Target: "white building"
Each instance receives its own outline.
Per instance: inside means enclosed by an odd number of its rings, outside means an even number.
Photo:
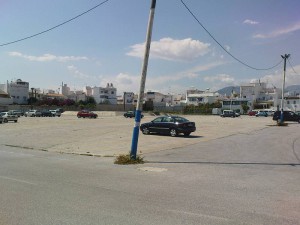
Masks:
[[[291,111],[295,111],[293,112],[300,111],[300,97],[298,96],[286,96],[288,97],[284,97],[283,105],[284,110]],[[281,97],[279,100],[278,108],[280,111],[281,107]]]
[[[69,96],[71,94],[70,91],[70,87],[66,86],[68,85],[63,83],[62,84],[60,91],[60,95],[61,94],[65,96]]]
[[[208,103],[211,104],[217,101],[218,97],[219,97],[219,93],[215,92],[211,92],[208,88],[206,91],[203,91],[192,88],[192,89],[187,90],[186,95],[186,104],[189,105],[195,105],[204,104]]]
[[[6,84],[2,84],[0,85],[0,89],[9,95],[13,98],[13,103],[18,104],[26,104],[28,103],[29,95],[29,83],[27,82],[22,81],[21,79],[17,79],[16,81],[11,81],[9,84],[8,80]]]
[[[92,92],[90,96],[92,96],[95,100],[97,104],[106,103],[113,104],[117,104],[117,90],[113,85],[112,83],[107,83],[107,85],[105,88],[101,87],[95,87],[91,88]],[[86,91],[88,90],[87,88]]]
[[[281,90],[275,87],[271,88],[267,88],[267,84],[263,82],[257,81],[259,82],[256,82],[240,86],[240,98],[246,100],[250,101],[250,109],[253,109],[255,105],[260,105],[260,108],[275,108],[278,106],[279,102],[279,97],[281,94]]]
[[[154,106],[171,106],[173,102],[172,103],[173,97],[171,94],[167,94],[167,95],[157,92],[153,91],[149,91],[144,94],[144,100],[147,101],[152,101]]]

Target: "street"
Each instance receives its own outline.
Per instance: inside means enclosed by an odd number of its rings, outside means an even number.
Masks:
[[[143,156],[147,163],[139,165],[130,165],[122,166],[113,164],[113,157],[95,157],[40,151],[4,145],[0,145],[0,225],[50,225],[125,224],[162,224],[166,225],[183,224],[246,224],[280,225],[285,224],[296,225],[300,223],[300,126],[296,123],[292,123],[285,127],[270,126],[263,129],[202,142],[187,146],[160,151],[147,153]]]

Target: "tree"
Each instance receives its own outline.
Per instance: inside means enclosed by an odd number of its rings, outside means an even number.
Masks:
[[[245,113],[249,110],[249,106],[247,104],[243,104],[241,105],[244,113]]]

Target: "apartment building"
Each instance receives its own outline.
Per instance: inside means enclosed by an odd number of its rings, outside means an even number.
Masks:
[[[91,93],[88,92],[89,89],[87,86],[85,89],[87,95],[87,96],[92,96],[95,100],[97,104],[106,103],[113,104],[117,104],[117,90],[113,85],[112,83],[107,83],[107,86],[105,87],[96,87],[96,86],[91,88]],[[89,95],[87,93],[91,94]]]
[[[21,80],[22,79],[17,79],[17,80],[9,82],[8,83],[8,80],[6,84],[1,84],[0,86],[0,90],[1,90],[11,96],[13,100],[13,103],[18,104],[26,104],[28,103],[29,95],[29,83]]]
[[[219,93],[210,91],[210,89],[207,89],[204,91],[192,88],[186,91],[186,104],[189,105],[196,105],[209,103],[210,104],[216,102],[219,97]]]

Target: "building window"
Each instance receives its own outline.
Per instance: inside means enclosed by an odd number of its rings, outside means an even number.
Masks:
[[[288,102],[287,100],[287,104],[290,104],[289,100]]]
[[[107,90],[103,92],[107,94],[109,92]]]
[[[296,104],[296,101],[293,101],[293,104]]]
[[[111,94],[114,94],[114,91],[111,91]]]

